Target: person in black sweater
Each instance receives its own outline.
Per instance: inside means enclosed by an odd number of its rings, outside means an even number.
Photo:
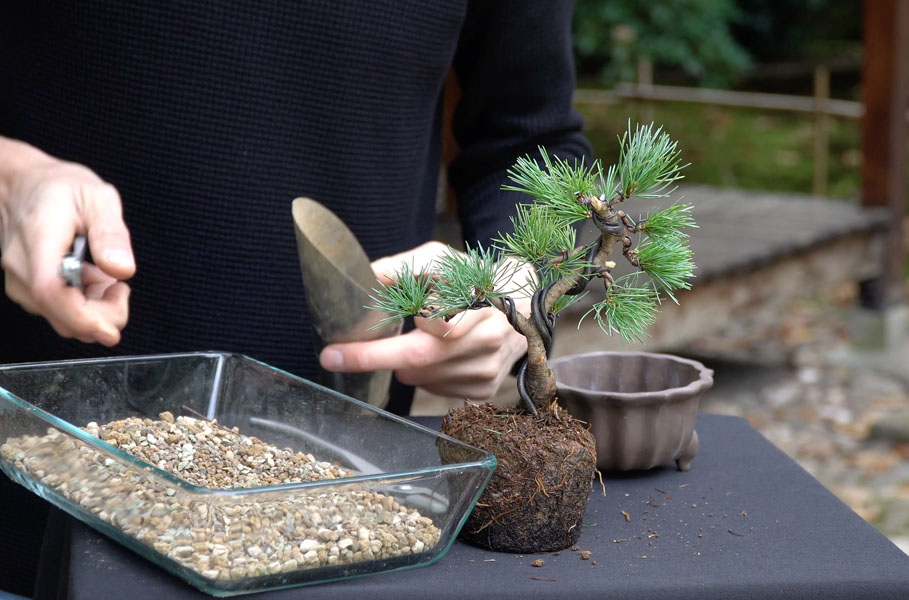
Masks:
[[[371,258],[435,255],[432,237],[440,168],[444,83],[452,70],[461,93],[451,124],[460,151],[447,167],[465,242],[487,244],[501,231],[508,231],[519,195],[500,190],[516,157],[536,154],[539,146],[567,160],[590,154],[571,101],[574,83],[570,38],[571,2],[547,0],[371,0],[330,0],[218,3],[109,2],[12,0],[0,6],[0,244],[6,298],[0,296],[0,363],[213,349],[242,353],[310,379],[318,376],[319,359],[306,308],[290,212],[292,198],[309,195],[344,219]],[[445,325],[418,323],[415,330],[388,341],[328,348],[321,365],[334,370],[393,368],[399,381],[453,397],[488,398],[527,346],[496,311],[473,311],[445,338]],[[0,484],[0,588],[29,594],[43,521],[37,501],[2,477]],[[57,271],[78,232],[87,233],[96,268],[86,273],[86,293],[65,286]],[[412,390],[397,384],[388,408],[406,414]],[[386,258],[373,264],[383,269],[397,263]]]

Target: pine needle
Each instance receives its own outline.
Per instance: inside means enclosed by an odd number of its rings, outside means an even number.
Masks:
[[[513,168],[508,170],[509,178],[517,185],[504,185],[501,189],[526,193],[536,198],[539,206],[561,220],[570,223],[586,219],[590,216],[586,205],[579,203],[578,199],[599,193],[597,181],[602,179],[600,163],[596,161],[591,167],[586,167],[583,160],[571,163],[548,154],[544,147],[540,147],[539,151],[543,158],[543,168],[528,156],[519,158]]]
[[[563,252],[574,248],[576,234],[574,229],[551,212],[534,205],[523,204],[518,206],[517,216],[512,218],[513,233],[507,233],[494,240],[500,250],[507,254],[529,263],[540,263]]]
[[[692,205],[688,204],[675,203],[664,209],[655,210],[648,214],[638,229],[652,238],[656,239],[672,237],[688,237],[683,230],[687,228],[698,228],[697,224],[691,214]]]
[[[654,322],[658,309],[658,298],[653,288],[649,286],[643,287],[613,285],[603,300],[593,305],[591,309],[584,315],[578,325],[590,314],[594,314],[598,324],[603,331],[609,335],[618,334],[629,342],[642,342],[648,327]]]
[[[394,272],[391,284],[380,284],[379,289],[373,288],[374,296],[370,296],[375,304],[365,308],[386,312],[390,314],[369,330],[375,330],[389,325],[409,316],[417,315],[426,307],[431,295],[432,289],[431,278],[424,272],[415,275],[412,265],[403,262],[400,270]]]
[[[451,249],[437,260],[437,269],[433,299],[436,304],[435,309],[438,316],[444,316],[463,310],[487,306],[489,299],[502,297],[514,293],[514,289],[510,287],[521,264],[510,261],[499,261],[493,249],[475,248],[468,247],[464,253]]]
[[[679,289],[691,289],[690,280],[693,276],[695,265],[692,259],[692,254],[686,238],[669,236],[658,238],[647,238],[639,244],[635,251],[641,268],[653,281],[656,287],[667,294],[673,301],[677,302],[672,292]]]
[[[680,152],[675,141],[662,131],[662,127],[654,128],[654,124],[646,125],[637,125],[633,133],[629,120],[628,129],[621,139],[621,151],[617,170],[623,196],[626,199],[636,196],[643,198],[656,198],[668,196],[672,190],[666,191],[675,182],[683,178],[680,172],[686,165],[680,164]]]

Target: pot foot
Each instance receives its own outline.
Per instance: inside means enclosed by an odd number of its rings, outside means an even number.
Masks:
[[[681,456],[676,461],[677,469],[684,472],[689,471],[691,466],[691,461],[697,453],[699,446],[699,441],[697,432],[693,430],[691,439]]]

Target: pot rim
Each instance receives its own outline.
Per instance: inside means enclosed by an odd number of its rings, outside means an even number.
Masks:
[[[698,378],[685,386],[668,388],[661,390],[634,392],[620,392],[604,390],[591,390],[563,383],[556,374],[556,388],[583,393],[589,393],[595,391],[603,392],[616,399],[639,400],[657,395],[667,396],[671,399],[678,397],[686,397],[704,392],[712,386],[714,371],[708,368],[701,362],[671,354],[640,351],[593,351],[593,352],[565,355],[549,360],[549,366],[552,371],[557,364],[580,358],[603,358],[611,356],[639,356],[654,359],[665,360],[694,367],[698,374]]]

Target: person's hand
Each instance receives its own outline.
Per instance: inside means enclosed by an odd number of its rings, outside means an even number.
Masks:
[[[493,396],[517,359],[527,351],[526,339],[514,330],[501,311],[491,308],[467,311],[451,320],[415,318],[416,329],[403,335],[371,341],[328,345],[319,356],[322,367],[330,371],[350,372],[393,370],[398,380],[406,384],[417,386],[437,395],[481,401]],[[408,252],[379,259],[371,263],[379,281],[389,283],[393,274],[405,262],[411,264],[415,273],[419,272],[448,248],[439,242],[428,242]],[[515,299],[516,305],[525,314],[529,313],[529,299]]]
[[[0,201],[0,262],[5,273],[5,289],[7,296],[31,313],[43,316],[60,336],[112,346],[118,343],[128,318],[129,286],[122,281],[134,275],[135,265],[128,231],[122,219],[121,201],[117,190],[84,166],[61,161],[32,149],[35,159],[8,172]],[[85,264],[82,277],[84,290],[67,286],[59,271],[62,257],[69,252],[76,233],[85,233],[95,265]]]

